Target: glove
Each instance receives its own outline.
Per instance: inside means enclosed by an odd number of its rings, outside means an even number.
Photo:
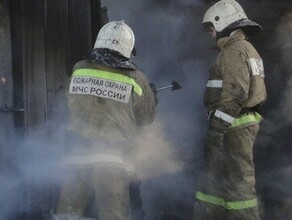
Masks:
[[[154,95],[155,97],[157,93],[156,87],[154,83],[149,83],[149,85]]]

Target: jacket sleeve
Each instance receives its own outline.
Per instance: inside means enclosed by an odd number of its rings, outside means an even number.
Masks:
[[[231,125],[232,120],[239,116],[243,106],[246,101],[248,97],[249,88],[250,82],[250,77],[248,64],[244,55],[241,51],[235,50],[222,51],[222,59],[220,65],[220,72],[223,80],[223,84],[220,103],[217,109],[222,115],[226,114],[228,119],[230,115],[230,120],[224,120],[224,117],[220,118],[221,117],[215,117],[211,120],[211,124],[215,125],[216,127],[221,126],[225,128]],[[214,115],[216,116],[216,111]]]
[[[156,107],[155,98],[153,93],[149,85],[149,83],[145,75],[144,75],[140,72],[138,72],[136,80],[142,89],[142,94],[135,99],[133,105],[134,105],[134,109],[135,117],[137,125],[146,125],[151,123],[154,119],[156,112]]]

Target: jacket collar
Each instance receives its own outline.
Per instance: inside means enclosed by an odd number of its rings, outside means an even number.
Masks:
[[[116,52],[108,49],[100,48],[96,48],[86,57],[84,58],[86,59],[99,64],[105,65],[110,67],[122,69],[135,70],[136,68],[136,66],[131,59],[124,57]]]
[[[236,41],[243,40],[247,39],[246,38],[246,37],[243,31],[241,30],[235,30],[237,31],[233,31],[229,36],[221,38],[217,41],[217,44],[221,50],[225,48],[232,43]]]

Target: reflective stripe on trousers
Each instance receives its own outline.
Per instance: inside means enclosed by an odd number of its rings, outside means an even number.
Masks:
[[[203,192],[199,191],[197,191],[195,196],[197,200],[204,202],[222,207],[227,210],[240,210],[245,209],[252,208],[257,206],[257,198],[245,200],[232,201],[228,201],[224,198],[213,195],[207,194]],[[250,113],[242,115],[241,117],[235,119],[230,127],[231,128],[233,128],[247,124],[257,123],[257,124],[261,122],[262,121],[262,117],[259,113],[255,112],[250,112]]]
[[[232,210],[237,210],[250,208],[258,206],[257,205],[257,199],[253,199],[240,201],[225,201],[224,198],[222,198],[211,195],[206,194],[198,191],[197,193],[196,191],[196,198],[201,201],[224,207],[225,209]]]

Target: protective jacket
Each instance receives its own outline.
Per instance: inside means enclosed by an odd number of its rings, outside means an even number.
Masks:
[[[243,126],[242,121],[240,117],[247,108],[251,110],[259,106],[266,101],[267,95],[264,80],[264,74],[263,61],[258,53],[251,44],[247,41],[243,32],[238,30],[231,36],[225,37],[218,40],[218,46],[220,47],[221,51],[216,60],[210,69],[209,78],[204,98],[204,101],[207,112],[215,115],[214,120],[217,120],[221,126],[226,128],[230,126],[234,127],[239,125]],[[259,115],[254,115],[252,119],[245,121],[244,126],[260,122],[259,121]],[[222,119],[219,122],[218,119]]]
[[[104,139],[114,141],[121,141],[128,140],[136,131],[138,126],[149,124],[153,121],[155,113],[155,100],[146,78],[142,73],[135,69],[121,69],[115,68],[85,60],[77,63],[74,67],[69,90],[68,99],[68,104],[71,117],[71,124],[70,129],[84,137],[95,139]]]

